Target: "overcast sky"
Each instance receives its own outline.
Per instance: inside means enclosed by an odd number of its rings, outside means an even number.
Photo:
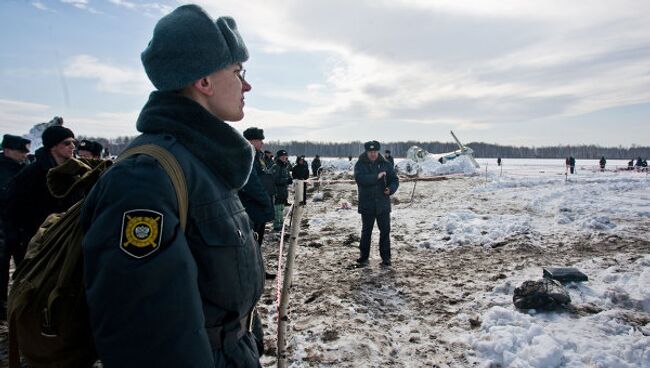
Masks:
[[[253,125],[264,129],[267,140],[365,141],[373,138],[384,142],[401,140],[452,141],[448,131],[453,129],[462,141],[536,146],[562,144],[650,145],[650,0],[527,1],[507,0],[458,1],[396,0],[295,0],[232,0],[198,1],[212,16],[233,15],[252,55],[245,65],[253,90],[246,95],[245,120],[233,124],[241,130]],[[140,63],[140,52],[146,47],[157,19],[186,1],[86,0],[1,0],[0,9],[0,133],[26,134],[31,126],[59,114],[77,134],[108,137],[137,134],[134,122],[152,87]]]

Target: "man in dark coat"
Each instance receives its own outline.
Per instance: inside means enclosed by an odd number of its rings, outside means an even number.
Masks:
[[[44,130],[42,134],[43,146],[36,151],[36,161],[28,165],[17,174],[10,183],[8,190],[8,199],[5,220],[7,243],[7,248],[15,248],[14,259],[18,265],[23,258],[29,241],[49,214],[64,212],[81,198],[81,195],[71,195],[65,198],[55,198],[50,192],[47,186],[47,174],[50,169],[62,164],[73,156],[75,148],[74,133],[69,129],[59,125],[53,125]]]
[[[292,167],[291,171],[292,177],[293,179],[304,180],[308,180],[309,178],[309,167],[306,161],[304,156],[299,156],[297,159],[296,163],[297,164]]]
[[[599,161],[599,164],[602,172],[604,172],[605,171],[606,161],[605,157],[603,155]]]
[[[303,196],[301,201],[303,204],[306,203],[307,189],[307,182],[306,182],[309,178],[309,166],[306,160],[304,155],[302,155],[297,158],[296,165],[292,167],[291,172],[293,180],[294,179],[306,181],[301,184],[303,184]]]
[[[141,57],[146,73],[157,90],[151,93],[138,118],[137,129],[142,133],[130,145],[155,144],[168,150],[178,161],[186,178],[188,198],[187,227],[181,228],[175,189],[169,176],[156,160],[146,155],[134,155],[111,166],[99,180],[87,197],[80,217],[85,234],[82,245],[84,260],[84,282],[95,346],[104,367],[260,367],[258,348],[250,327],[255,306],[263,292],[264,273],[261,255],[250,221],[237,194],[247,181],[253,165],[254,149],[227,121],[239,121],[243,118],[244,94],[252,89],[244,77],[243,63],[248,59],[248,52],[232,17],[220,17],[215,21],[197,5],[184,5],[158,20],[152,38]]]
[[[272,173],[275,185],[275,198],[274,203],[275,209],[274,230],[277,231],[281,230],[283,218],[284,207],[288,205],[288,185],[294,183],[290,174],[291,170],[291,165],[288,161],[288,154],[286,150],[277,151],[275,164],[272,168]]]
[[[313,176],[320,177],[320,173],[319,169],[320,169],[322,165],[321,162],[319,155],[315,155],[315,157],[311,164],[311,165]]]
[[[266,164],[267,169],[270,169],[274,164],[274,157],[272,152],[267,150],[265,150],[264,152],[265,158],[264,156],[264,160]]]
[[[30,140],[17,136],[5,134],[2,141],[1,146],[3,151],[0,154],[0,257],[0,320],[6,319],[6,306],[9,275],[10,260],[16,253],[17,249],[7,249],[5,239],[4,218],[8,200],[8,186],[11,180],[24,166],[27,159],[27,154],[30,150]]]
[[[399,182],[392,165],[379,154],[380,144],[376,141],[369,141],[364,144],[365,152],[361,154],[354,168],[354,175],[358,188],[358,211],[362,217],[362,228],[360,244],[360,256],[357,260],[358,265],[363,266],[368,264],[371,236],[375,220],[380,230],[380,253],[383,266],[391,266],[390,235],[390,215],[391,209],[390,196],[394,194],[398,188]]]
[[[266,165],[265,156],[262,150],[264,137],[263,130],[255,127],[247,128],[243,133],[244,137],[248,140],[255,150],[255,157],[251,174],[247,183],[239,192],[240,199],[253,223],[253,229],[257,236],[258,243],[262,246],[266,223],[274,219],[274,211],[272,199],[272,194],[274,190],[273,178],[269,169]]]
[[[393,167],[395,166],[394,159],[391,155],[391,151],[389,150],[385,150],[385,154],[384,156],[385,160],[387,160]]]
[[[255,149],[255,157],[252,170],[249,178],[246,184],[239,192],[240,199],[251,221],[259,245],[262,245],[265,232],[266,223],[274,219],[274,209],[272,192],[274,188],[272,176],[270,170],[266,169],[265,154],[260,150],[263,146],[264,135],[263,130],[255,127],[247,128],[243,133],[244,136]],[[271,273],[265,272],[265,279],[273,279],[276,275]],[[262,183],[263,178],[266,183]]]

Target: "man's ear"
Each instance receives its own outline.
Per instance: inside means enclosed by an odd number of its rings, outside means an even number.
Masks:
[[[206,95],[206,96],[210,96],[214,93],[213,89],[213,85],[208,77],[206,76],[194,82],[193,85],[200,93]]]

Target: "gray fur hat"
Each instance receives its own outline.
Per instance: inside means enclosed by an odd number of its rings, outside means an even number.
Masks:
[[[263,140],[265,139],[263,129],[260,129],[256,127],[251,127],[245,130],[244,129],[243,136],[248,140],[255,140],[253,139]]]
[[[171,91],[180,89],[195,81],[232,64],[245,62],[249,56],[247,49],[232,17],[220,17],[214,22],[204,10],[196,5],[183,5],[159,20],[154,29],[152,38],[147,47],[141,54],[142,63],[149,78],[156,88],[161,91]]]

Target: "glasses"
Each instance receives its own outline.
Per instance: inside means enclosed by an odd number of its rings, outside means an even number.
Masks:
[[[245,79],[246,73],[246,69],[243,69],[243,68],[238,71],[238,76],[241,81],[243,82],[247,81]]]

